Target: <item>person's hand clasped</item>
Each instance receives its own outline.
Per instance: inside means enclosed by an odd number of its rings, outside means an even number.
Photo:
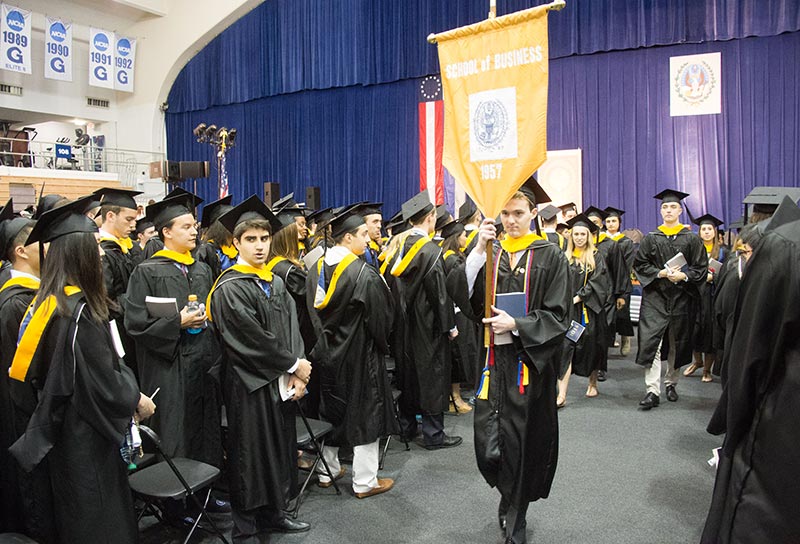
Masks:
[[[288,385],[289,389],[294,388],[295,392],[291,400],[298,400],[302,399],[305,394],[307,387],[307,381],[302,380],[296,374],[291,376],[288,381]]]
[[[619,310],[620,310],[625,307],[626,303],[625,299],[623,298],[617,298],[616,301],[616,309]]]
[[[180,311],[181,323],[181,329],[198,328],[202,328],[206,320],[206,314],[202,311],[190,311],[187,306]]]
[[[309,380],[311,375],[312,367],[311,362],[305,359],[300,359],[297,369],[293,373],[295,377],[299,378],[304,384],[307,384]]]
[[[491,325],[492,331],[496,334],[500,334],[516,330],[516,323],[514,318],[506,312],[494,306],[490,306],[495,315],[490,318],[483,318],[482,323]]]

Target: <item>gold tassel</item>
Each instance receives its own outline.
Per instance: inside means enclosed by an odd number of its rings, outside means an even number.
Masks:
[[[483,375],[480,384],[479,390],[477,398],[481,400],[488,400],[488,396],[490,376],[490,372],[488,368],[484,368]]]

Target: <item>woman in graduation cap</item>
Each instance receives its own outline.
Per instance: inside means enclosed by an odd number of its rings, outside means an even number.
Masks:
[[[221,273],[236,262],[237,253],[232,243],[231,233],[219,222],[219,218],[233,208],[231,204],[232,194],[204,206],[201,223],[201,241],[194,252],[194,256],[197,260],[205,263],[210,267],[215,278]]]
[[[711,370],[716,358],[715,342],[713,337],[714,331],[714,301],[716,297],[716,280],[723,267],[727,255],[719,240],[718,228],[723,222],[709,213],[694,220],[695,224],[699,226],[698,234],[702,241],[709,261],[709,267],[705,282],[698,285],[699,301],[699,307],[694,332],[694,361],[684,372],[684,376],[691,376],[699,369],[703,369],[702,382],[709,382],[713,380]]]
[[[258,197],[252,196],[220,217],[220,222],[231,232],[238,255],[237,262],[219,276],[208,298],[207,313],[212,318],[223,349],[223,386],[229,426],[226,438],[227,469],[234,525],[233,542],[262,542],[255,536],[262,531],[297,533],[309,530],[309,524],[288,518],[283,511],[294,494],[296,485],[296,440],[294,403],[282,401],[281,378],[285,378],[286,391],[294,389],[294,400],[302,398],[311,375],[311,363],[304,357],[294,304],[281,278],[266,268],[271,236],[279,226],[277,218]]]
[[[392,479],[378,477],[379,453],[379,438],[398,432],[389,381],[384,362],[392,325],[393,304],[389,289],[374,267],[359,258],[366,250],[369,239],[368,228],[362,215],[364,204],[357,204],[346,209],[331,221],[331,235],[335,243],[309,272],[307,282],[307,304],[318,320],[318,337],[325,346],[317,357],[322,398],[320,407],[321,417],[334,425],[332,437],[326,444],[323,454],[335,477],[341,477],[345,472],[338,459],[339,446],[353,447],[353,491],[358,498],[365,498],[388,491],[394,484]],[[320,474],[320,486],[332,485],[328,476]]]
[[[452,390],[451,396],[456,413],[466,413],[472,411],[472,407],[461,398],[461,383],[467,383],[474,388],[478,372],[479,354],[480,327],[478,323],[466,317],[455,305],[455,319],[459,334],[451,344],[452,366],[451,364]],[[468,235],[462,222],[458,220],[447,223],[441,229],[443,255],[445,274],[447,275],[457,268],[466,258],[462,250],[467,244]],[[449,304],[453,304],[452,300],[448,300]]]
[[[570,374],[589,378],[586,396],[591,398],[598,395],[597,385],[598,373],[604,361],[607,344],[607,325],[605,311],[605,306],[612,287],[611,279],[603,256],[596,250],[593,240],[598,228],[586,215],[581,214],[568,221],[570,229],[567,251],[567,258],[570,265],[572,304],[571,320],[585,328],[576,342],[565,338],[562,358],[557,407],[565,406]]]
[[[479,241],[462,266],[448,276],[448,289],[461,310],[477,320],[484,316],[485,273],[494,276],[495,303],[492,307],[493,317],[483,320],[492,330],[489,348],[484,351],[485,367],[481,376],[474,418],[475,446],[478,468],[488,484],[497,488],[501,495],[497,519],[508,543],[519,544],[526,542],[526,513],[530,502],[548,497],[556,470],[558,454],[558,421],[556,403],[556,383],[565,333],[569,327],[572,302],[568,263],[562,250],[530,229],[536,213],[536,202],[550,200],[533,177],[506,203],[501,213],[502,225],[507,235],[494,255],[494,270],[486,271],[486,244],[496,238],[494,219],[485,219],[480,228]],[[515,315],[497,307],[498,295],[511,300]]]
[[[83,214],[86,202],[79,200],[42,214],[28,238],[29,245],[38,241],[46,257],[43,263],[41,285],[33,304],[22,323],[20,343],[9,373],[12,379],[32,383],[39,391],[38,403],[25,433],[10,449],[24,471],[31,471],[46,457],[52,492],[58,542],[71,543],[83,542],[102,543],[136,542],[138,533],[131,494],[127,482],[127,467],[119,452],[134,416],[145,420],[156,408],[150,399],[140,393],[131,371],[123,364],[108,320],[109,312],[96,238],[97,226]]]
[[[151,392],[160,388],[159,401],[162,408],[150,424],[160,436],[165,451],[172,456],[187,457],[219,466],[222,460],[221,442],[219,384],[210,372],[220,356],[220,349],[213,332],[205,329],[205,313],[190,311],[187,307],[188,296],[194,294],[200,302],[205,300],[214,280],[211,269],[204,263],[196,261],[189,252],[195,248],[197,232],[193,213],[196,196],[189,194],[182,194],[148,206],[148,212],[165,247],[138,265],[131,276],[124,301],[126,330],[135,341],[140,384],[144,391]],[[148,297],[164,298],[171,302],[171,307],[159,312]]]

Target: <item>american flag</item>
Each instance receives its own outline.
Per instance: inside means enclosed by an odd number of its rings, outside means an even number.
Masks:
[[[441,79],[439,75],[430,75],[421,79],[419,85],[419,102],[418,106],[419,136],[420,191],[428,191],[431,201],[437,205],[446,204],[451,211],[455,212],[465,199],[465,195],[462,189],[455,184],[455,180],[443,166],[442,161],[444,130],[444,109]]]
[[[220,151],[219,172],[219,198],[223,198],[228,196],[229,188],[227,171],[226,164],[226,153]]]

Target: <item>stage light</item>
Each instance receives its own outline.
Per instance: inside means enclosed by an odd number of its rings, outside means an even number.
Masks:
[[[197,125],[193,131],[194,136],[200,141],[204,137],[204,133],[207,127],[206,123],[201,123]]]
[[[215,135],[217,131],[217,126],[213,124],[209,126],[208,126],[205,131],[205,136],[208,140],[212,140]]]
[[[233,146],[236,138],[237,133],[237,129],[233,128],[228,133],[228,144],[229,146]]]

